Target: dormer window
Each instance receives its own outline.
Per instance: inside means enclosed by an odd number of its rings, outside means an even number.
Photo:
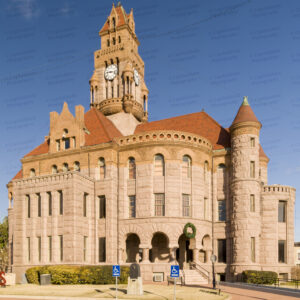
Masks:
[[[33,167],[30,171],[30,177],[35,177],[36,175],[35,170]]]
[[[56,165],[52,165],[52,174],[54,174],[58,173],[58,170]]]
[[[77,161],[75,161],[74,164],[74,171],[78,171],[79,173],[80,169],[80,163]]]
[[[56,140],[56,150],[59,151],[61,150],[60,141],[61,140]]]
[[[63,172],[68,172],[69,170],[68,164],[66,163],[64,163],[63,166]]]
[[[65,146],[65,150],[70,148],[70,138],[65,138],[64,141]]]

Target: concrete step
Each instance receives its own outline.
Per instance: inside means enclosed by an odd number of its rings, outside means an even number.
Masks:
[[[190,285],[204,284],[208,284],[208,280],[197,271],[195,270],[184,270],[184,272],[185,284]]]

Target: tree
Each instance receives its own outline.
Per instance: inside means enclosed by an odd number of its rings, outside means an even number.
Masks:
[[[6,270],[8,266],[8,220],[7,215],[0,224],[0,268],[5,271],[7,271]]]

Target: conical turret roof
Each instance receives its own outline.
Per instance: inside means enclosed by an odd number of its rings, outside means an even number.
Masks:
[[[233,122],[231,125],[232,126],[239,123],[244,122],[255,122],[260,123],[258,120],[249,104],[248,99],[247,97],[244,97],[242,104],[239,109]]]

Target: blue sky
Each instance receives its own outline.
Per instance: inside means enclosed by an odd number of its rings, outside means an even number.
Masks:
[[[169,1],[121,1],[127,13],[133,7],[137,34],[141,44],[138,51],[145,62],[145,77],[149,92],[149,118],[155,120],[205,110],[224,127],[229,127],[242,101],[242,97],[246,94],[256,115],[263,125],[261,132],[261,143],[266,153],[271,159],[269,166],[269,184],[277,183],[291,185],[300,191],[300,97],[298,93],[300,81],[300,1],[236,0]],[[20,158],[43,141],[49,130],[49,111],[61,111],[63,102],[67,101],[72,112],[76,104],[83,104],[88,111],[89,101],[89,80],[93,70],[93,52],[101,47],[98,33],[111,9],[112,1],[100,0],[77,1],[57,0],[48,1],[26,0],[0,0],[0,99],[1,103],[0,188],[0,217],[6,216],[8,203],[6,185],[21,167]],[[296,200],[295,219],[295,240],[300,242],[300,203]]]

